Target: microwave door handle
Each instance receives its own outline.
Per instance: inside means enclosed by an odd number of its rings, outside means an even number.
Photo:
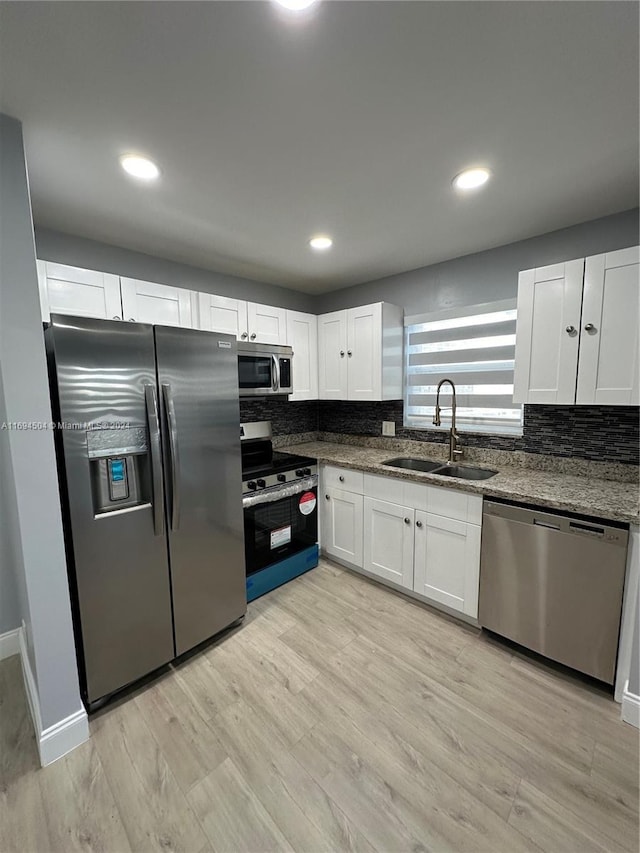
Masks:
[[[180,465],[174,402],[170,384],[163,384],[162,387],[168,433],[169,458],[171,471],[171,531],[178,531],[180,522],[180,490],[179,486],[180,476]]]
[[[152,495],[154,531],[156,536],[164,535],[164,509],[162,497],[162,474],[159,419],[155,384],[145,384],[144,388],[149,439],[149,450],[152,478]]]
[[[279,361],[278,357],[274,354],[272,354],[273,364],[273,374],[272,389],[274,393],[277,393],[280,387],[279,365]]]

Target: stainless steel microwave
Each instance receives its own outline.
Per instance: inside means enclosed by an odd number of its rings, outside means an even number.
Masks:
[[[238,347],[238,372],[240,396],[286,395],[293,392],[292,381],[292,347],[284,346],[239,342]]]

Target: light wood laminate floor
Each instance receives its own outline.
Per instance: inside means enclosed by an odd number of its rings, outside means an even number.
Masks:
[[[245,626],[91,719],[91,741],[49,767],[40,769],[16,656],[0,663],[0,852],[38,851],[189,851],[256,851],[489,851],[638,851],[638,731],[619,720],[619,707],[604,693],[520,655],[474,630],[324,561],[317,569],[250,605]]]

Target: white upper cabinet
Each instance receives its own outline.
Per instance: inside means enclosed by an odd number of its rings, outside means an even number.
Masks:
[[[521,272],[519,276],[514,385],[514,403],[567,404],[575,402],[584,261],[575,260],[569,262]]]
[[[247,306],[249,341],[251,342],[278,345],[286,345],[286,309],[248,302]]]
[[[284,345],[286,341],[286,310],[221,296],[204,293],[198,293],[199,314],[198,323],[201,329],[235,335],[238,341]]]
[[[293,348],[293,392],[288,399],[295,401],[318,399],[318,353],[317,316],[290,310],[286,310],[286,327],[287,333],[286,344]]]
[[[127,278],[120,278],[122,300],[123,316],[126,321],[190,328],[194,327],[193,316],[192,293],[186,289]]]
[[[199,292],[198,297],[198,327],[203,330],[235,335],[238,340],[247,340],[249,336],[246,301]]]
[[[318,318],[319,380],[319,399],[355,400],[370,401],[375,400],[402,399],[402,309],[387,303],[376,303],[371,305],[363,306],[322,315]]]
[[[51,313],[55,313],[103,319],[122,320],[122,312],[119,276],[115,275],[77,268],[39,260],[37,264],[42,317],[44,322],[49,322]]]
[[[519,273],[518,310],[514,386],[514,402],[552,404],[638,405],[639,399],[638,355],[639,248],[635,247],[609,253]]]
[[[348,400],[347,371],[347,310],[321,315],[318,319],[318,353],[319,395],[320,399]]]
[[[586,258],[578,372],[577,404],[620,405],[636,405],[640,402],[639,385],[639,272],[640,250],[636,247]]]

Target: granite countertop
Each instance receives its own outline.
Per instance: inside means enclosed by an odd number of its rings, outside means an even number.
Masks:
[[[441,477],[437,475],[385,466],[381,464],[384,460],[404,455],[419,456],[414,452],[404,454],[393,450],[320,441],[281,446],[278,450],[314,457],[319,461],[357,470],[473,493],[539,505],[622,522],[638,523],[640,518],[638,483],[609,480],[514,466],[481,465],[499,472],[493,477],[483,482]],[[424,458],[446,461],[443,455],[425,454]],[[463,460],[461,464],[477,465]]]

